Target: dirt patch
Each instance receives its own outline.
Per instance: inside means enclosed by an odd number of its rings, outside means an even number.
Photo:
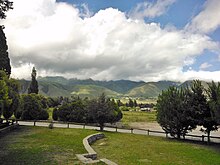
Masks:
[[[158,131],[163,131],[159,124],[155,122],[150,123],[142,122],[131,122],[133,123],[129,123],[129,125],[131,128],[142,129],[146,129]]]

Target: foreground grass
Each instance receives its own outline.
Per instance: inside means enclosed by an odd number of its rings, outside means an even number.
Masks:
[[[129,123],[136,122],[156,122],[156,113],[155,111],[151,112],[147,112],[135,111],[123,111],[123,115],[122,122],[124,125],[129,125]]]
[[[75,154],[82,153],[86,153],[82,143],[83,138],[91,134],[96,133],[96,131],[89,130],[75,129],[65,129],[57,128],[51,129],[40,127],[20,127],[19,129],[12,132],[4,136],[0,137],[0,164],[16,165],[25,164],[37,165],[44,164],[80,164],[75,155]]]
[[[98,141],[92,146],[98,153],[101,157],[105,157],[109,159],[114,161],[120,165],[155,164],[155,165],[162,164],[186,164],[211,165],[209,164],[216,165],[220,165],[220,151],[204,145],[194,144],[172,140],[167,139],[159,137],[146,136],[140,135],[127,134],[105,133],[107,138]],[[214,147],[220,147],[219,145]]]

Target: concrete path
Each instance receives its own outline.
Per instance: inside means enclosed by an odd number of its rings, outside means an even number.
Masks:
[[[122,133],[130,133],[144,135],[148,135],[157,136],[166,137],[166,135],[162,129],[159,125],[158,123],[145,123],[141,128],[134,125],[134,129],[125,129],[117,128],[117,131],[116,128],[105,127],[104,129],[105,131],[116,132],[116,131]],[[99,127],[95,126],[86,126],[73,124],[59,123],[54,123],[54,125],[52,126],[59,128],[82,128],[95,130],[99,130]],[[194,135],[198,136],[207,135],[200,131],[201,127],[194,130],[188,135]],[[24,121],[18,121],[19,125],[34,126],[34,122]],[[44,122],[37,122],[36,121],[35,126],[39,126],[48,127],[50,123]],[[198,137],[186,136],[186,139],[196,140],[201,141],[202,139],[202,137]],[[212,136],[220,137],[220,131],[215,131],[217,132],[212,132],[211,135]],[[211,138],[211,141],[214,142],[220,143],[220,138]],[[205,136],[204,140],[207,141],[207,139]],[[157,132],[151,132],[152,131],[159,131]],[[148,131],[146,130],[151,130],[150,132]],[[157,133],[160,132],[162,133]],[[169,135],[168,137],[170,137]],[[132,124],[131,125],[132,127]]]

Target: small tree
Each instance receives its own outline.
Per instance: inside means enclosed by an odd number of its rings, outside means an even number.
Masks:
[[[88,118],[92,119],[92,121],[98,123],[100,127],[100,131],[103,131],[105,123],[111,123],[116,122],[116,115],[121,115],[118,113],[116,113],[120,110],[116,107],[118,107],[114,102],[114,106],[113,103],[110,99],[106,99],[105,95],[103,94],[97,99],[95,99],[91,100],[88,104]]]
[[[36,67],[33,67],[31,76],[32,78],[31,84],[30,85],[28,89],[28,94],[33,93],[38,94],[38,83],[36,79],[37,73],[36,69],[34,68]]]

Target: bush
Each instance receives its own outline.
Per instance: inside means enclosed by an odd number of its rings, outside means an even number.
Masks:
[[[58,109],[56,108],[54,108],[52,115],[53,120],[57,121],[58,119]]]
[[[39,114],[39,115],[38,119],[41,120],[47,120],[49,117],[49,115],[47,111],[45,110],[41,110]]]

